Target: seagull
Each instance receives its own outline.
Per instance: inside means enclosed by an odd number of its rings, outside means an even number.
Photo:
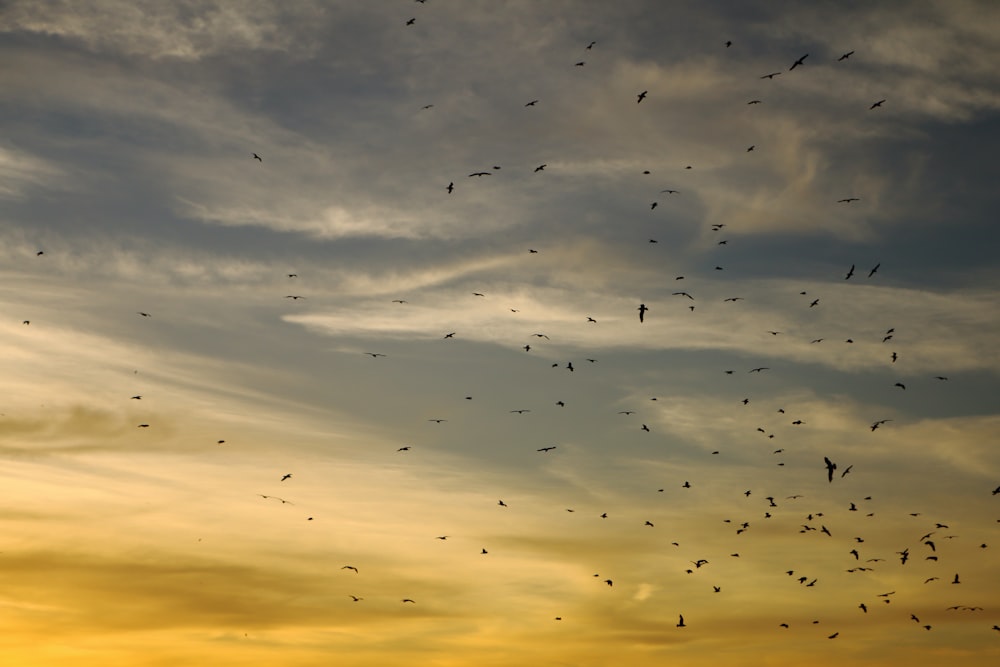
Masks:
[[[649,309],[644,305],[646,304],[642,304],[638,307],[639,315],[639,320],[641,324],[644,320],[644,316],[645,312]]]
[[[283,298],[289,298],[294,300],[305,299],[306,297],[298,295],[287,295]]]
[[[440,423],[447,421],[446,419],[428,419],[427,421],[431,422]]]
[[[806,53],[795,61],[789,69],[789,71],[794,70],[798,66],[804,64],[804,60],[810,54]]]
[[[837,465],[831,461],[828,457],[824,457],[826,467],[828,474],[828,481],[832,483],[833,474],[837,467]]]
[[[747,102],[747,105],[751,105],[760,104],[761,102],[762,101],[758,99],[754,99]]]
[[[645,90],[643,91],[637,95],[637,104],[642,102],[645,98],[647,95],[648,91]]]
[[[876,273],[880,266],[879,262],[876,266],[871,269],[868,275],[869,278]]]
[[[849,197],[843,199],[837,200],[837,203],[849,203],[860,200],[860,198],[856,197]]]
[[[847,59],[856,52],[852,50],[840,56],[837,61],[839,62]]]
[[[536,451],[541,452],[546,452],[546,453],[558,447],[556,446],[548,446],[536,450]]]
[[[404,446],[397,449],[397,452],[402,451],[409,451],[411,450],[411,446]]]
[[[476,172],[469,174],[469,177],[473,177],[492,176],[491,172],[487,172],[483,171],[485,172]]]
[[[450,182],[447,187],[446,189],[449,194],[453,193],[454,187],[454,183]]]
[[[885,98],[874,103],[870,106],[869,110],[872,110],[876,108],[881,107],[886,100]]]
[[[292,474],[288,473],[288,474],[283,475],[280,480],[280,481],[284,481],[292,477]]]
[[[845,281],[846,280],[850,279],[853,275],[855,270],[855,266],[853,263],[845,277]]]
[[[341,568],[341,569],[345,569],[352,570],[356,573],[358,573],[358,569],[355,567],[350,565],[346,565]]]
[[[684,622],[684,618],[683,615],[679,615],[679,621],[676,625],[676,627],[687,627]]]
[[[348,595],[348,597],[352,598],[353,601],[356,602],[363,600],[363,598],[353,595]]]
[[[534,100],[530,101],[524,105],[526,107],[535,106],[538,102],[540,100]]]
[[[262,158],[256,153],[252,153],[252,158],[257,160],[260,162],[262,162]]]
[[[407,26],[412,25],[415,23],[415,18],[411,18],[405,22]]]
[[[592,48],[596,43],[596,41],[592,41],[585,47],[587,51],[588,50],[591,50]]]
[[[541,164],[534,169],[534,172],[538,172],[544,170],[547,165],[548,164]]]
[[[772,72],[774,73],[767,74],[760,77],[758,78],[763,79],[772,79],[776,76],[781,74],[781,72]]]

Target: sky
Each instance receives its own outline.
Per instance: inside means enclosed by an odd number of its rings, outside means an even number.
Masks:
[[[0,511],[0,662],[38,666],[286,665],[573,666],[981,665],[1000,660],[1000,352],[996,147],[1000,138],[1000,7],[989,1],[910,2],[394,1],[11,2],[0,6],[0,459],[4,480]]]

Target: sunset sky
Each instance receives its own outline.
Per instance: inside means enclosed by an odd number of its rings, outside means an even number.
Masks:
[[[0,664],[46,667],[224,666],[768,666],[1000,664],[1000,248],[997,152],[1000,137],[1000,6],[992,2],[783,2],[544,0],[78,2],[15,0],[0,5],[0,607]]]

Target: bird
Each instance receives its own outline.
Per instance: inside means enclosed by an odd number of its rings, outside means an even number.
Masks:
[[[507,507],[506,503],[501,499],[499,500],[498,501],[498,506],[505,507]]]
[[[751,105],[760,104],[762,101],[758,99],[754,99],[747,102],[747,105]]]
[[[594,41],[592,41],[584,48],[587,50],[592,50],[592,47],[598,42]]]
[[[893,385],[896,387],[898,387],[904,390],[906,389],[906,387],[903,383],[899,382],[898,382]]]
[[[644,318],[645,312],[649,309],[644,305],[646,304],[642,304],[638,307],[639,315],[639,320],[641,324],[644,320]]]
[[[872,104],[869,108],[869,110],[872,110],[876,108],[881,107],[886,100],[887,99],[882,99]]]
[[[637,95],[637,104],[642,102],[645,98],[648,92],[649,91],[645,90],[643,91]]]
[[[856,52],[852,50],[840,56],[837,60],[839,62],[847,59]]]
[[[340,569],[345,569],[352,570],[356,573],[359,573],[358,568],[354,566],[349,565],[345,565]]]
[[[819,301],[819,299],[817,298],[810,303],[810,308],[815,306],[818,305]]]
[[[545,452],[546,453],[557,448],[557,446],[548,446],[546,447],[540,448],[535,451],[541,452]]]
[[[755,149],[755,145],[750,145],[746,150],[746,152],[750,152],[754,150]]]
[[[356,602],[363,600],[363,598],[353,595],[348,595],[348,597],[352,598],[353,601]]]
[[[426,421],[438,423],[439,424],[448,420],[446,419],[429,419]]]
[[[850,279],[853,275],[854,274],[855,266],[853,263],[845,277],[845,281],[846,280]]]
[[[130,400],[140,400],[142,399],[142,395],[134,395],[136,396],[132,396]]]
[[[524,105],[526,107],[536,106],[539,100],[535,99],[535,100],[530,101]]]
[[[262,159],[256,152],[252,153],[252,158],[257,160],[262,163]]]
[[[453,193],[454,187],[454,182],[449,182],[449,183],[446,189],[449,194]]]
[[[856,201],[860,201],[860,198],[854,197],[850,197],[846,198],[837,200],[837,203],[850,203]]]
[[[299,295],[287,295],[283,298],[297,300],[301,299],[305,299],[306,297]]]
[[[412,25],[414,24],[416,19],[415,18],[411,18],[405,22],[407,26]]]
[[[490,172],[483,171],[481,172],[476,172],[469,174],[469,177],[475,177],[490,176],[493,174]]]
[[[453,338],[456,333],[457,332],[452,332],[445,334],[443,338],[446,339],[448,339]]]
[[[401,447],[396,450],[397,452],[402,451],[409,451],[411,450],[411,446],[405,446]]]
[[[795,61],[789,69],[789,71],[793,70],[797,67],[804,64],[804,60],[808,57],[809,53],[803,55]]]
[[[679,615],[679,621],[676,625],[676,627],[687,627],[685,624],[683,615]]]
[[[411,603],[415,604],[415,602],[414,600],[409,598],[406,598],[401,600],[402,603]]]
[[[286,473],[281,477],[280,481],[284,481],[292,477],[292,474],[288,473]]]
[[[137,311],[137,315],[138,314],[143,317],[147,318],[151,317],[151,314],[141,311]]]
[[[761,79],[772,79],[776,76],[780,75],[782,73],[780,72],[772,72],[772,73],[764,75],[759,77]]]
[[[534,172],[536,172],[543,171],[547,165],[548,164],[542,164],[536,167],[535,166]]]
[[[824,457],[824,460],[826,467],[828,475],[828,481],[832,483],[833,475],[834,471],[837,469],[837,465],[831,461],[828,457]]]
[[[878,270],[880,266],[880,262],[871,269],[868,275],[869,278],[873,276]]]

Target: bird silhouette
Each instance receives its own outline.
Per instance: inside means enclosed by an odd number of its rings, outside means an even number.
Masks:
[[[793,70],[797,67],[804,64],[804,60],[808,57],[809,53],[803,55],[795,61],[789,69],[789,72]]]

